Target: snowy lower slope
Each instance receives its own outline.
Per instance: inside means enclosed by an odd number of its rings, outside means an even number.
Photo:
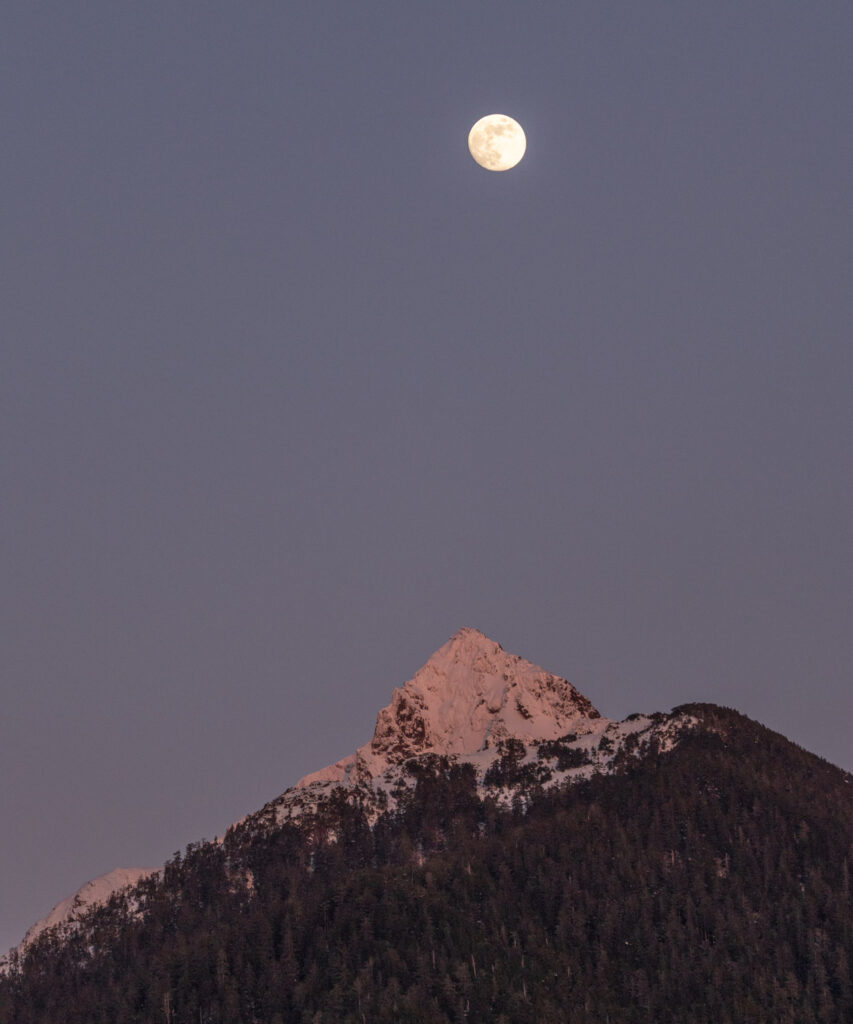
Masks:
[[[622,769],[630,759],[638,759],[673,748],[683,734],[698,723],[693,716],[682,713],[635,715],[624,721],[613,721],[602,718],[581,736],[571,732],[558,739],[524,742],[511,737],[485,749],[466,754],[440,755],[429,753],[389,766],[381,773],[363,780],[310,777],[237,824],[235,828],[251,831],[268,829],[287,821],[295,821],[313,814],[342,794],[362,807],[373,822],[381,813],[395,810],[406,790],[414,786],[421,766],[431,762],[439,769],[455,764],[470,764],[475,769],[480,797],[495,799],[501,806],[511,806],[517,798],[527,802],[538,790],[547,790],[574,783],[598,774],[607,774]]]
[[[10,956],[23,953],[42,933],[51,928],[71,925],[93,907],[107,902],[112,895],[135,885],[142,879],[155,873],[159,869],[145,868],[117,868],[84,884],[77,892],[56,904],[47,916],[29,928],[20,944],[10,951]],[[0,970],[7,964],[8,958],[3,957],[0,961]]]

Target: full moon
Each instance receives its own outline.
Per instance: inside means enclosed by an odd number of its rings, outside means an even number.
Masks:
[[[468,138],[468,146],[473,159],[481,166],[492,171],[503,171],[511,168],[518,164],[524,155],[526,148],[526,137],[520,124],[511,117],[500,114],[490,114],[477,121],[471,129]]]

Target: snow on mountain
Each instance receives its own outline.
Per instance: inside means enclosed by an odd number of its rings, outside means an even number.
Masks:
[[[487,749],[506,739],[517,739],[526,744],[536,741],[554,740],[570,732],[581,734],[590,732],[601,715],[570,683],[515,655],[507,654],[500,645],[473,628],[462,628],[450,638],[403,687],[394,690],[391,703],[379,712],[373,738],[349,757],[303,778],[297,785],[304,788],[315,782],[364,782],[413,757],[429,753],[444,755],[464,755]]]
[[[56,904],[46,917],[30,927],[20,944],[9,953],[22,953],[46,930],[53,927],[71,925],[95,905],[106,903],[114,893],[135,885],[143,878],[155,873],[159,869],[145,868],[117,868],[84,884],[77,892]],[[1,968],[6,958],[0,962]]]
[[[681,730],[691,726],[690,716],[636,715],[622,723],[606,719],[569,682],[511,653],[477,630],[468,627],[459,630],[401,687],[394,690],[390,704],[378,713],[373,738],[347,757],[308,776],[235,827],[262,828],[310,814],[340,791],[361,802],[371,818],[395,807],[403,791],[414,784],[409,768],[414,760],[436,756],[473,765],[481,792],[506,805],[532,785],[547,789],[616,768],[629,756],[639,756],[654,747],[660,751],[674,745]]]
[[[415,785],[415,762],[468,763],[474,768],[480,793],[504,805],[527,800],[533,790],[562,786],[595,774],[617,771],[630,759],[673,747],[684,730],[693,727],[695,720],[684,713],[633,715],[623,722],[607,720],[567,681],[511,653],[474,628],[461,628],[401,687],[394,690],[390,704],[378,713],[373,738],[348,757],[305,777],[259,811],[234,824],[232,831],[248,833],[266,829],[287,820],[307,819],[336,796],[359,802],[372,821],[385,810],[393,810],[407,790]],[[46,928],[72,926],[87,910],[153,873],[155,869],[119,868],[84,885],[77,893],[56,905],[47,917],[32,926],[15,952],[23,952]]]

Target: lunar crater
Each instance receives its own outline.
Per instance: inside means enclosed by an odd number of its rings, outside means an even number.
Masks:
[[[473,158],[480,166],[493,171],[504,171],[516,166],[524,155],[526,148],[526,137],[521,125],[511,117],[501,114],[490,114],[477,121],[469,132],[468,141],[469,150]]]

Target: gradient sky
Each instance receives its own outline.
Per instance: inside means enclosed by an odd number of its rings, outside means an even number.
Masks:
[[[117,866],[157,865],[188,842],[213,836],[296,781],[369,739],[378,707],[461,625],[470,625],[571,681],[609,717],[701,699],[733,706],[852,770],[853,441],[853,5],[847,2],[453,2],[86,4],[9,0],[0,29],[0,200],[2,211],[0,434],[2,697],[0,716],[0,949],[86,880]],[[465,147],[469,126],[490,111],[517,117],[527,133],[528,153],[516,170],[494,174],[475,166]]]

